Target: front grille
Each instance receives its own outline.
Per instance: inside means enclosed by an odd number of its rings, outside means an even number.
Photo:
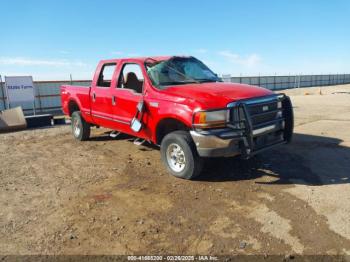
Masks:
[[[252,115],[251,115],[253,127],[256,127],[261,126],[274,120],[277,118],[277,111],[272,111],[274,112],[267,112],[266,114]]]
[[[263,126],[266,122],[267,125],[268,123],[277,119],[278,108],[277,107],[277,99],[275,99],[275,100],[267,102],[261,103],[257,102],[257,103],[248,104],[247,107],[251,120],[253,127],[253,129],[257,127]]]
[[[252,126],[254,135],[254,130],[263,130],[264,128],[275,124],[278,119],[282,119],[282,114],[278,113],[282,110],[278,106],[278,102],[277,97],[274,97],[269,100],[263,99],[259,101],[259,99],[255,101],[250,103],[248,102],[246,107],[251,119]],[[263,148],[269,145],[283,140],[282,132],[280,128],[274,128],[270,131],[267,131],[253,137],[253,150],[258,150]]]
[[[249,152],[258,151],[283,142],[284,141],[285,125],[285,116],[283,100],[284,96],[266,96],[268,97],[257,98],[232,102],[227,106],[231,107],[230,118],[230,123],[229,127],[239,130],[243,130],[246,139],[241,144],[242,147],[248,149],[246,154],[250,154]]]
[[[242,101],[236,104],[244,104],[248,115],[249,115],[252,131],[274,124],[280,120],[282,120],[281,108],[278,108],[278,100],[276,96],[271,96],[273,97],[268,97],[253,99]],[[242,106],[233,106],[231,112],[230,116],[231,116],[230,122],[234,124],[242,121],[247,122],[246,116],[244,110]],[[240,128],[244,128],[243,126]]]
[[[274,101],[273,101],[262,103],[255,103],[248,105],[249,113],[252,115],[264,113],[268,111],[272,111],[277,109],[277,100]],[[267,111],[263,109],[263,107],[267,107],[268,109]]]

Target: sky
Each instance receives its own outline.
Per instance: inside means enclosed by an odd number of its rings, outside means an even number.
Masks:
[[[167,55],[192,55],[206,63],[212,70],[220,75],[229,73],[233,76],[268,75],[350,73],[350,0],[183,0],[170,1],[162,0],[102,0],[50,0],[1,0],[0,29],[0,75],[32,75],[35,80],[67,80],[72,73],[73,79],[91,79],[97,63],[102,59],[142,56]]]

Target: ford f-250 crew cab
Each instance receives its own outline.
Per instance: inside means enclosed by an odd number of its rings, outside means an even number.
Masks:
[[[290,99],[286,95],[276,94],[269,90],[260,87],[233,83],[223,83],[209,68],[196,58],[183,56],[173,56],[171,57],[153,57],[105,60],[99,63],[90,87],[62,85],[61,90],[61,96],[64,113],[71,116],[72,130],[74,137],[79,140],[88,140],[91,126],[100,126],[137,137],[138,140],[147,141],[160,146],[161,157],[169,172],[175,176],[187,179],[191,179],[200,174],[205,157],[231,157],[239,155],[246,159],[266,149],[282,144],[290,142],[293,134],[293,112]]]

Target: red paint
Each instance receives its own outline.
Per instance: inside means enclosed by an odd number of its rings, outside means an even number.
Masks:
[[[259,87],[242,84],[230,83],[204,83],[170,87],[164,90],[156,89],[152,84],[147,74],[144,64],[147,57],[142,58],[102,60],[98,65],[90,88],[79,86],[75,86],[65,85],[61,86],[61,95],[63,110],[65,114],[69,115],[69,110],[68,106],[69,102],[74,102],[78,105],[84,119],[89,123],[116,130],[132,135],[150,140],[156,144],[156,131],[157,125],[162,119],[169,118],[173,118],[179,120],[192,129],[192,118],[195,110],[206,109],[224,108],[231,102],[242,99],[259,97],[273,94],[272,91]],[[136,113],[136,105],[142,99],[142,95],[134,93],[126,89],[117,88],[117,82],[123,66],[125,63],[134,63],[140,65],[144,78],[143,92],[146,109],[143,118],[144,128],[138,133],[134,133],[131,129],[129,124]],[[98,78],[103,65],[110,63],[117,63],[110,87],[104,88],[97,87]],[[152,57],[153,60],[163,60],[168,59],[171,57]],[[112,96],[116,97],[116,105],[112,105]],[[92,96],[94,92],[96,95],[96,101],[92,103]],[[158,107],[150,106],[154,103],[158,103]],[[104,118],[98,118],[93,115],[99,115]]]

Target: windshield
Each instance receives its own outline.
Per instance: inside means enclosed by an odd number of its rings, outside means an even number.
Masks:
[[[183,85],[191,83],[214,82],[220,81],[218,77],[205,65],[200,61],[193,57],[172,57],[171,59],[163,61],[146,63],[147,72],[153,84],[157,87],[161,89],[165,89],[168,85]]]

